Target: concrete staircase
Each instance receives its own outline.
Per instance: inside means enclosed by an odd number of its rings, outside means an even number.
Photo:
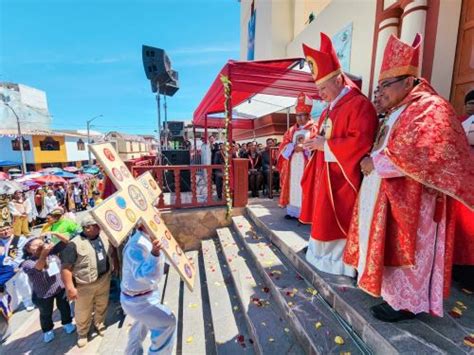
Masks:
[[[189,292],[172,267],[161,281],[162,300],[176,315],[178,322],[177,334],[174,354],[380,354],[474,354],[474,350],[463,344],[464,337],[474,332],[474,297],[453,288],[451,298],[446,301],[445,318],[434,318],[427,315],[419,316],[415,320],[392,324],[377,321],[370,315],[369,307],[380,302],[357,289],[351,279],[322,273],[312,268],[305,260],[305,250],[309,236],[309,227],[284,219],[285,211],[278,208],[273,201],[267,201],[248,206],[244,215],[233,217],[231,227],[218,229],[216,238],[203,241],[199,251],[188,252],[198,271],[194,292]],[[107,320],[108,327],[105,338],[94,336],[86,349],[75,348],[76,335],[64,335],[58,323],[56,333],[58,338],[53,345],[57,353],[124,354],[132,319],[123,316],[119,304],[116,300],[110,305]],[[0,354],[23,353],[34,348],[36,354],[51,354],[51,345],[41,343],[38,315],[36,311],[26,317],[13,318],[17,329],[7,344],[0,347]],[[449,309],[460,304],[466,307],[461,318],[456,319],[448,315]],[[149,347],[149,337],[144,344],[144,350]],[[60,321],[56,313],[55,322]]]
[[[170,271],[165,289],[164,301],[178,316],[178,335],[175,350],[177,354],[239,354],[243,353],[274,354],[418,354],[471,354],[472,349],[462,344],[464,337],[474,332],[473,297],[453,289],[453,296],[446,304],[446,313],[459,301],[468,308],[461,319],[455,319],[446,314],[444,318],[435,318],[424,315],[413,320],[394,324],[379,322],[370,315],[369,307],[381,301],[369,296],[356,288],[352,279],[325,274],[314,269],[305,261],[305,249],[309,235],[309,227],[284,219],[284,211],[272,204],[249,205],[245,215],[232,217],[232,227],[217,229],[218,238],[202,241],[202,250],[188,254],[194,259],[199,271],[195,292],[189,293],[174,271]]]
[[[250,205],[247,209],[247,215],[234,218],[234,226],[240,234],[255,235],[262,238],[285,256],[287,260],[314,289],[318,290],[327,305],[341,318],[344,325],[358,336],[369,350],[378,354],[414,353],[421,354],[473,354],[474,350],[463,344],[464,337],[474,332],[474,297],[463,292],[454,286],[451,290],[451,296],[445,303],[445,314],[443,318],[432,317],[425,314],[417,316],[415,320],[401,322],[393,324],[381,322],[372,317],[369,310],[371,306],[380,303],[381,299],[374,298],[356,288],[352,279],[326,274],[316,270],[306,262],[305,255],[310,228],[293,220],[289,221],[284,219],[285,210],[277,207],[275,202],[268,201],[254,205]],[[461,318],[453,318],[449,313],[451,309],[460,304],[466,307]]]

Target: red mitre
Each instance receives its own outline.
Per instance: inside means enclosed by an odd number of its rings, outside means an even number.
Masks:
[[[303,43],[303,49],[306,60],[311,69],[312,74],[316,84],[318,85],[337,75],[342,73],[342,71],[340,63],[330,38],[325,34],[321,32],[321,42],[319,51],[311,48]]]
[[[384,53],[379,77],[379,81],[385,80],[385,79],[408,75],[411,76],[419,76],[420,56],[420,51],[422,39],[421,34],[417,33],[413,42],[412,45],[407,44],[403,42],[394,35],[392,34],[389,38]]]
[[[296,104],[295,109],[296,114],[303,113],[311,113],[312,108],[313,104],[313,100],[307,95],[303,92],[302,92],[298,95]]]

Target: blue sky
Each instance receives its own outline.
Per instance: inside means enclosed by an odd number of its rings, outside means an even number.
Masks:
[[[103,131],[116,130],[134,133],[152,133],[156,129],[157,113],[156,102],[144,73],[141,57],[141,44],[165,48],[171,59],[173,68],[179,72],[180,89],[174,97],[168,98],[168,120],[190,120],[194,111],[218,72],[228,59],[239,59],[240,5],[237,0],[127,0],[0,0],[0,43],[1,47],[0,80],[22,83],[46,91],[50,113],[53,117],[53,129],[84,129],[86,120],[100,114],[104,116],[95,121],[96,129]]]

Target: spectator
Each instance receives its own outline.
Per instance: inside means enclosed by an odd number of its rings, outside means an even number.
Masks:
[[[219,151],[219,147],[214,136],[212,135],[210,135],[208,139],[208,143],[211,151],[211,162],[213,162],[215,158],[215,156],[218,152]]]
[[[73,199],[75,206],[75,211],[78,212],[82,210],[83,205],[82,194],[82,190],[79,186],[78,184],[74,184],[72,190]]]
[[[44,203],[46,211],[46,214],[50,214],[53,210],[55,210],[59,207],[57,198],[56,197],[53,191],[54,190],[49,189],[44,199]]]
[[[277,153],[278,153],[276,149],[272,149],[275,145],[275,141],[271,138],[266,139],[266,146],[265,150],[261,153],[262,157],[262,161],[263,179],[265,187],[269,196],[271,195],[269,190],[270,188],[269,183],[270,177],[270,173],[272,173],[272,190],[274,186],[278,192],[279,184],[279,172],[275,169],[277,162]]]
[[[94,191],[93,194],[93,204],[92,202],[91,207],[93,207],[97,206],[103,202],[103,200],[99,191]]]
[[[61,251],[65,247],[69,240],[80,232],[80,228],[78,224],[74,221],[64,216],[64,211],[62,208],[58,208],[51,212],[46,218],[47,223],[42,230],[41,237],[46,238],[55,246],[53,253],[55,254]]]
[[[105,329],[104,319],[108,304],[112,266],[112,248],[109,244],[107,238],[102,236],[100,228],[88,212],[81,222],[83,230],[81,234],[71,240],[61,253],[62,269],[62,278],[70,301],[75,300],[75,314],[78,336],[77,347],[84,347],[88,341],[87,337],[92,321],[98,334],[103,336]]]
[[[14,192],[13,199],[8,203],[9,210],[13,218],[13,231],[14,235],[18,237],[22,235],[26,236],[30,235],[30,231],[28,221],[28,216],[31,211],[31,206],[29,200],[25,199],[22,191],[18,190]]]
[[[252,193],[252,197],[259,197],[259,190],[261,186],[263,178],[262,171],[262,159],[261,155],[257,151],[257,146],[256,142],[250,143],[250,150],[248,154],[249,164],[249,169],[248,173],[249,175],[249,188]]]
[[[25,244],[27,239],[23,236],[19,237],[14,236],[12,227],[7,222],[0,227],[0,319],[0,334],[3,320],[8,320],[11,311],[15,309],[21,300],[29,312],[34,309],[31,299],[31,291],[26,276],[19,268],[23,256],[22,249]]]
[[[4,342],[9,335],[9,324],[8,322],[11,315],[11,298],[6,289],[6,283],[15,275],[15,271],[13,265],[4,265],[4,260],[8,252],[8,245],[10,237],[13,231],[9,224],[4,224],[0,229],[0,344]]]
[[[73,333],[76,328],[72,321],[71,310],[65,294],[64,285],[60,277],[60,259],[55,255],[49,255],[54,246],[49,243],[45,243],[39,238],[33,238],[28,241],[24,247],[24,254],[26,259],[22,265],[23,271],[27,274],[33,289],[33,302],[38,307],[40,315],[40,323],[43,334],[43,340],[46,344],[54,339],[54,334],[53,330],[54,326],[52,318],[54,303],[56,300],[56,305],[60,312],[61,320],[64,330],[68,334]]]
[[[215,178],[216,190],[218,199],[222,199],[223,183],[223,170],[221,169],[213,169]],[[213,163],[213,164],[220,165],[224,165],[225,161],[224,158],[225,150],[224,152],[225,146],[222,142],[220,145],[219,143],[219,151],[215,156]]]
[[[60,186],[57,186],[54,192],[58,205],[63,206],[65,205],[65,191],[63,186],[62,185],[58,185]]]

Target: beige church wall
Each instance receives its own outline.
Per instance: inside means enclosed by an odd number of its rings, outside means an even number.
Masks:
[[[315,18],[317,19],[307,26],[287,47],[287,57],[303,57],[302,43],[305,43],[314,48],[319,48],[320,37],[319,33],[324,32],[331,37],[351,22],[353,23],[352,46],[351,51],[350,72],[363,77],[363,89],[364,93],[368,94],[372,56],[372,48],[374,31],[376,7],[376,1],[370,0],[349,1],[343,0],[334,0]]]
[[[437,90],[440,95],[449,100],[450,96],[454,66],[457,41],[460,14],[461,10],[462,0],[441,0],[440,5],[434,56],[431,79],[432,86]]]

